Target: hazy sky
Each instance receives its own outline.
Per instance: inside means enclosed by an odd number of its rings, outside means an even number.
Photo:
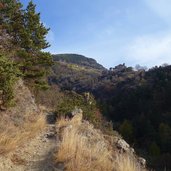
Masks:
[[[95,58],[99,63],[103,64],[106,68],[112,67],[120,63],[125,63],[129,66],[135,66],[135,64],[145,65],[149,67],[166,63],[171,63],[171,0],[32,0],[37,6],[37,11],[41,13],[41,19],[44,24],[51,29],[47,38],[51,45],[51,47],[47,50],[53,53],[73,53],[82,54],[89,57]],[[27,4],[29,0],[21,0],[22,3]]]

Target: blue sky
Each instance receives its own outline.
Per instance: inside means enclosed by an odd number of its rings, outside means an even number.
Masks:
[[[51,29],[47,37],[48,41],[51,43],[51,47],[46,50],[52,53],[75,53],[84,55],[95,59],[106,67],[112,67],[120,63],[125,63],[129,66],[134,66],[138,64],[149,67],[166,63],[171,63],[171,0],[51,0],[47,1],[43,0],[32,0],[37,6],[37,11],[41,13],[41,19],[44,24]],[[22,3],[26,5],[30,0],[21,0]]]

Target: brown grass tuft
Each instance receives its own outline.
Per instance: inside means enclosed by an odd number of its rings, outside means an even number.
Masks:
[[[70,131],[70,129],[66,129],[63,133],[63,138],[58,152],[56,156],[56,158],[58,162],[62,162],[67,161],[66,166],[68,171],[84,171],[91,170],[95,171],[98,170],[102,170],[111,171],[112,162],[110,159],[111,154],[110,153],[103,145],[102,143],[94,144],[90,144],[87,138],[82,135],[78,133],[76,128],[72,128]]]
[[[31,138],[32,138],[45,127],[45,117],[41,115],[42,116],[37,116],[37,119],[32,120],[27,122],[21,126],[16,127],[12,126],[11,127],[7,127],[6,130],[0,132],[0,155],[3,154],[5,154],[13,150],[17,147],[20,147],[23,143]]]
[[[115,167],[117,168],[117,171],[146,171],[146,169],[143,169],[140,165],[140,164],[136,162],[136,160],[133,156],[125,155],[123,157],[123,153],[122,155],[120,154],[118,155],[117,155],[115,163]]]
[[[27,161],[26,160],[21,158],[22,157],[15,154],[13,154],[11,158],[11,161],[16,165],[26,165],[27,163]]]
[[[62,130],[61,135],[62,138],[61,143],[55,156],[56,162],[56,163],[60,162],[58,163],[64,162],[66,167],[66,171],[88,171],[86,170],[93,171],[140,171],[144,170],[140,168],[132,157],[125,156],[117,154],[113,154],[113,151],[108,146],[110,145],[104,139],[102,135],[96,130],[88,124],[76,125],[72,123],[74,121],[66,119],[62,118],[62,119],[58,120],[57,125],[58,129],[63,128],[63,132]]]

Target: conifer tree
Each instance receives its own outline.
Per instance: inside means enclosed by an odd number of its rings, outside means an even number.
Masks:
[[[18,68],[14,62],[13,62],[5,56],[0,53],[0,90],[1,94],[0,98],[1,102],[1,105],[7,106],[10,105],[13,98],[13,85],[14,85],[16,80],[17,80],[18,75],[20,75]]]
[[[40,13],[36,13],[36,5],[34,5],[32,1],[30,1],[25,11],[22,5],[19,0],[0,0],[0,40],[1,38],[0,47],[0,93],[1,91],[0,98],[0,105],[3,101],[3,105],[8,105],[11,101],[13,97],[13,86],[15,82],[17,77],[22,75],[27,81],[36,87],[46,89],[47,87],[45,83],[46,79],[45,75],[49,69],[52,62],[52,59],[50,53],[44,52],[42,50],[50,46],[46,40],[46,36],[48,33],[49,29],[46,29],[44,25],[40,22]]]
[[[49,43],[46,40],[46,35],[48,34],[49,28],[47,30],[46,28],[40,20],[40,13],[36,13],[36,9],[35,11],[36,5],[35,6],[31,0],[28,5],[24,14],[24,20],[25,31],[27,32],[27,36],[24,41],[22,45],[22,48],[29,52],[31,51],[32,52],[41,50],[46,48],[49,47]]]
[[[19,44],[20,40],[20,36],[21,32],[23,29],[24,25],[23,18],[23,14],[22,5],[19,1],[15,0],[0,0],[0,17],[1,29],[7,30],[5,31],[12,36],[15,41],[14,43],[15,43]]]
[[[36,6],[31,0],[23,14],[24,27],[20,33],[20,37],[21,41],[20,45],[21,49],[18,53],[19,60],[20,64],[20,68],[24,74],[25,78],[37,79],[38,78],[40,82],[40,78],[44,76],[47,72],[48,65],[49,66],[52,62],[51,54],[44,52],[41,51],[49,46],[49,44],[46,40],[46,36],[48,33],[49,29],[46,29],[46,28],[40,20],[40,13],[36,13]]]

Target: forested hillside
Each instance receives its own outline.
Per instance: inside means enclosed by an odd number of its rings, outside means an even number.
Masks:
[[[171,96],[171,66],[161,66],[152,68],[146,71],[142,68],[135,70],[131,67],[128,67],[122,64],[108,70],[100,70],[98,73],[94,74],[93,70],[86,69],[85,72],[80,72],[82,66],[78,64],[77,68],[71,67],[73,63],[67,62],[65,64],[58,62],[53,67],[53,75],[50,79],[50,83],[59,85],[62,89],[74,90],[78,92],[89,92],[93,94],[98,104],[98,107],[103,115],[110,121],[112,121],[114,129],[119,131],[123,137],[137,149],[139,153],[147,157],[149,161],[149,165],[155,168],[161,169],[165,167],[170,169],[171,149],[171,110],[170,106]],[[54,78],[60,75],[56,73],[62,73],[61,79],[56,79]],[[66,66],[62,69],[63,64]],[[60,71],[64,70],[65,74]]]

